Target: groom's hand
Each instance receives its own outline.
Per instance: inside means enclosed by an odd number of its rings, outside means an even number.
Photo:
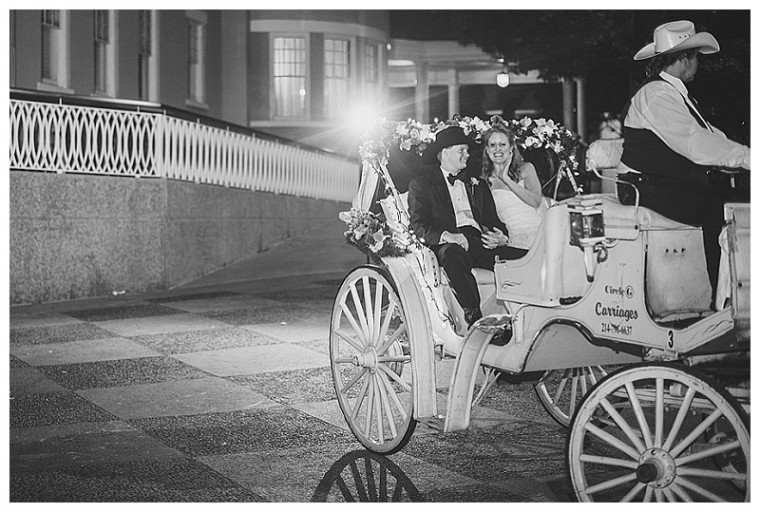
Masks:
[[[469,244],[467,239],[464,234],[460,233],[452,233],[445,231],[441,234],[440,241],[441,244],[446,243],[454,243],[459,245],[466,250],[470,249],[469,248]]]

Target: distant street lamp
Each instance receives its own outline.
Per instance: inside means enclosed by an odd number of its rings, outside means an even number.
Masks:
[[[510,78],[509,73],[505,70],[496,75],[496,81],[497,85],[501,88],[503,88],[507,87],[510,83]]]

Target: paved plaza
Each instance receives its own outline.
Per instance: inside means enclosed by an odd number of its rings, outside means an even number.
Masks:
[[[270,251],[174,290],[10,308],[10,502],[236,502],[385,501],[471,502],[554,502],[572,500],[564,459],[565,433],[542,409],[530,382],[500,383],[473,412],[473,423],[467,431],[442,434],[420,425],[404,450],[387,458],[365,451],[350,433],[338,407],[329,370],[328,339],[331,305],[342,279],[352,267],[365,261],[362,255],[342,242],[342,222],[297,238]],[[453,360],[438,364],[440,397],[444,401]]]

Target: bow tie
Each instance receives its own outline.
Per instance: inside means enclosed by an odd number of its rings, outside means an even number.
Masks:
[[[461,181],[466,184],[467,177],[465,172],[461,171],[460,173],[456,175],[457,176],[451,174],[447,174],[446,178],[450,184],[451,185],[453,186],[457,180]]]

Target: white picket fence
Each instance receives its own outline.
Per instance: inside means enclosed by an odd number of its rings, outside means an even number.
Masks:
[[[284,144],[159,114],[10,99],[10,169],[178,179],[202,183],[336,201],[351,201],[357,191],[359,182],[359,163],[336,155]]]

